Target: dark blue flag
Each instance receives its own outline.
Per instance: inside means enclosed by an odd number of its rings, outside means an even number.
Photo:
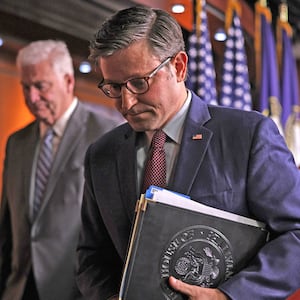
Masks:
[[[292,29],[288,23],[287,8],[287,4],[282,4],[280,8],[280,16],[277,23],[277,38],[279,53],[278,53],[280,65],[281,83],[280,82],[281,92],[281,101],[282,112],[281,119],[284,130],[285,138],[288,146],[293,153],[297,165],[300,166],[300,113],[298,83],[298,76],[296,62],[292,48]]]
[[[289,117],[293,115],[294,110],[295,106],[298,106],[298,76],[296,66],[296,62],[294,57],[290,38],[286,30],[283,28],[281,29],[282,35],[282,46],[281,69],[281,96],[282,114],[281,118],[283,126],[285,127]]]
[[[268,7],[262,6],[258,1],[255,6],[256,12],[256,49],[257,51],[256,55],[258,60],[257,65],[257,86],[259,93],[259,102],[258,109],[265,115],[273,119],[281,133],[283,133],[280,117],[281,115],[281,107],[279,99],[280,95],[278,65],[278,61],[276,51],[276,47],[273,29],[272,28],[272,16]]]

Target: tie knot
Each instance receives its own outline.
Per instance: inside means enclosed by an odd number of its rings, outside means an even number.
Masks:
[[[52,139],[54,135],[54,131],[52,127],[51,127],[49,128],[48,128],[44,136],[44,140],[50,140]]]
[[[54,134],[54,130],[51,128],[49,128],[46,132],[44,136],[43,141],[42,140],[43,145],[49,149],[51,149],[51,153],[52,151],[52,145]]]
[[[166,140],[166,134],[161,130],[157,130],[159,131],[156,131],[152,139],[152,147],[155,148],[163,148],[164,144]]]

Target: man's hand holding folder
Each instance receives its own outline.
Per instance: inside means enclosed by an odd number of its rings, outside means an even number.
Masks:
[[[188,284],[185,283],[171,276],[169,280],[169,283],[172,288],[177,291],[187,296],[189,300],[228,300],[228,297],[227,297],[217,289],[205,288]]]
[[[246,266],[268,239],[268,234],[264,224],[255,220],[207,206],[192,200],[188,197],[156,186],[151,186],[137,203],[135,221],[133,227],[124,270],[119,299],[132,300],[158,300],[162,299],[179,300],[184,299],[183,294],[188,295],[190,299],[212,299],[219,300],[226,299],[217,288],[234,274]]]

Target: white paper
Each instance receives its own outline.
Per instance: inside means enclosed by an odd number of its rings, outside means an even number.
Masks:
[[[152,189],[153,197],[151,200],[181,208],[190,210],[202,213],[209,215],[216,216],[225,219],[231,220],[237,222],[242,223],[261,228],[265,228],[265,224],[256,220],[239,215],[218,209],[199,203],[179,194],[173,192],[165,189]]]

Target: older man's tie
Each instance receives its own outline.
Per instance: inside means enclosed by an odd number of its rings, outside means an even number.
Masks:
[[[53,159],[53,147],[52,142],[54,134],[53,129],[49,128],[46,133],[41,144],[36,170],[35,185],[35,195],[33,207],[33,216],[35,217],[39,210],[43,199],[46,187],[50,173]]]
[[[164,146],[166,139],[166,134],[162,130],[158,130],[154,135],[151,144],[150,152],[150,156],[146,164],[144,175],[144,180],[143,185],[142,192],[145,192],[150,185],[154,185],[162,187],[166,187],[166,162]]]

